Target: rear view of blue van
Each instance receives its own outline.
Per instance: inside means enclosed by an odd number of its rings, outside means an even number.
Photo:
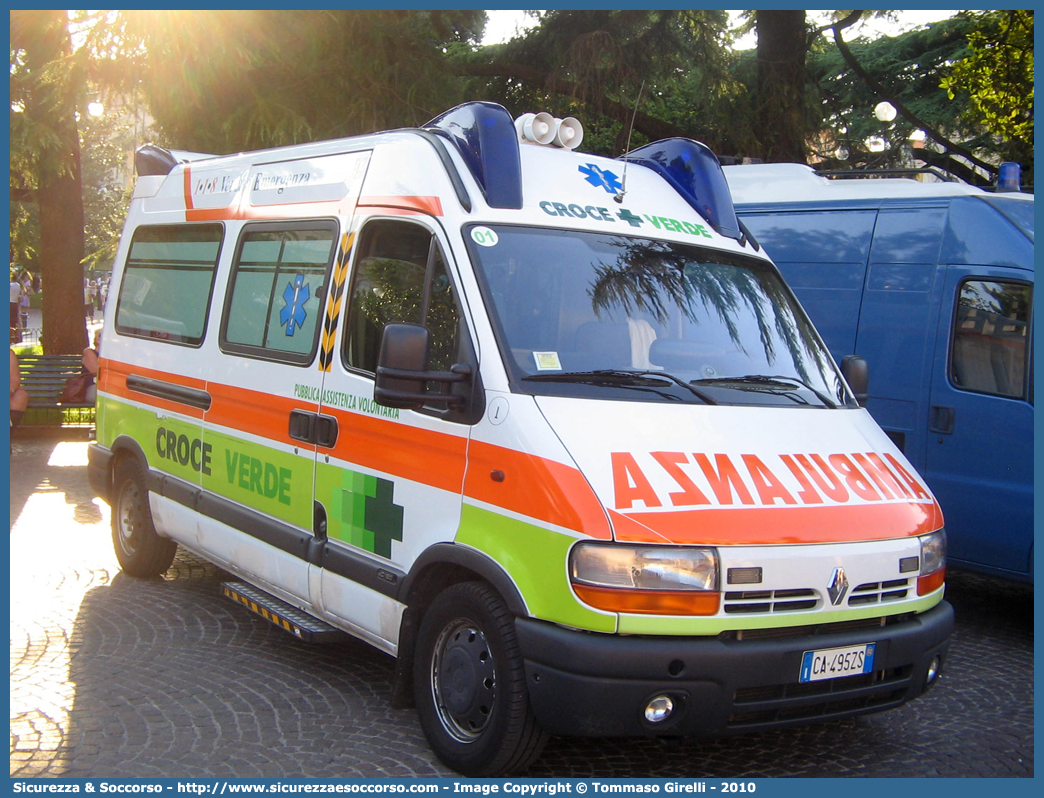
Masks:
[[[1017,192],[993,193],[959,183],[924,183],[911,179],[828,180],[802,164],[725,166],[738,214],[749,231],[777,264],[838,362],[847,354],[863,356],[870,369],[869,411],[927,480],[945,514],[951,565],[1028,582],[1033,582],[1033,400],[1032,335],[1034,267],[1034,196]]]

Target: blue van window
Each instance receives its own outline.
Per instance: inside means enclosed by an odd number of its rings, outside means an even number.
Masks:
[[[951,373],[955,386],[974,392],[1021,398],[1026,392],[1028,346],[1033,286],[1004,282],[969,280],[961,286],[954,322]]]

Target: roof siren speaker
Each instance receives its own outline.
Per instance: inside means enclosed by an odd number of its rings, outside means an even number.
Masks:
[[[516,119],[515,124],[520,140],[543,145],[551,143],[555,139],[557,128],[556,119],[546,112],[524,114]]]
[[[571,150],[579,146],[583,139],[583,128],[580,122],[574,117],[570,116],[560,120],[554,120],[557,124],[555,135],[552,142],[554,146]]]

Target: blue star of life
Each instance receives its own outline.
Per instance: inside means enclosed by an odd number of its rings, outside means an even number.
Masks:
[[[593,164],[587,164],[578,167],[579,171],[585,175],[585,180],[596,187],[601,187],[611,194],[615,194],[622,190],[622,186],[616,174],[608,170],[604,170]]]
[[[280,312],[280,325],[286,327],[285,334],[292,337],[298,329],[303,326],[307,316],[304,306],[310,298],[310,287],[304,284],[305,275],[297,274],[292,283],[288,283],[283,293],[284,307]]]

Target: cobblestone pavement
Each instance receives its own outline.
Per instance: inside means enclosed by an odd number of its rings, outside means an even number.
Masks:
[[[453,775],[430,754],[413,710],[392,710],[389,703],[394,660],[360,642],[309,647],[219,596],[220,570],[181,552],[164,578],[137,580],[120,574],[110,545],[108,506],[92,497],[86,476],[85,442],[15,438],[11,463],[11,777],[428,777]],[[916,776],[1031,777],[1033,773],[1033,588],[952,573],[947,594],[957,611],[957,629],[943,680],[928,695],[900,709],[861,718],[709,742],[552,738],[542,758],[525,775],[535,777],[651,777]]]

